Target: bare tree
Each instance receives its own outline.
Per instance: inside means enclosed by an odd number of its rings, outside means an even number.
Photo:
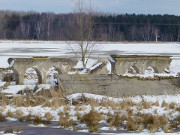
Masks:
[[[159,29],[157,27],[153,27],[152,30],[154,35],[156,39],[156,41],[157,43],[159,36],[160,38],[159,33]]]
[[[96,48],[97,42],[96,38],[94,38],[94,27],[95,25],[93,8],[92,5],[91,0],[76,0],[76,9],[74,15],[75,18],[74,19],[75,22],[73,26],[73,31],[75,31],[75,35],[71,35],[71,40],[72,38],[73,42],[68,42],[68,44],[73,52],[82,62],[83,68],[87,68],[86,67],[88,60]],[[72,33],[72,30],[71,31]]]

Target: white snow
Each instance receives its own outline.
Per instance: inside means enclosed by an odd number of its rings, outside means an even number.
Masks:
[[[174,57],[170,58],[172,59],[170,66],[169,72],[170,71],[172,73],[178,74],[177,73],[179,72],[180,74],[180,58],[178,57]]]
[[[148,102],[154,103],[157,101],[159,101],[160,106],[152,106],[152,108],[146,109],[142,109],[140,112],[144,114],[148,113],[152,113],[153,115],[157,115],[161,116],[165,114],[167,116],[171,119],[172,119],[179,115],[180,114],[176,111],[168,110],[166,108],[162,108],[161,105],[164,100],[167,104],[174,102],[179,105],[180,105],[180,94],[174,95],[169,95],[149,96],[138,96],[122,98],[116,98],[99,95],[92,94],[86,93],[78,93],[76,94],[68,95],[67,98],[72,100],[76,100],[82,96],[82,95],[89,98],[96,100],[98,102],[102,101],[102,100],[118,102],[122,102],[125,100],[131,100],[136,103],[138,103],[142,102],[142,99]],[[23,112],[23,116],[25,116],[29,114],[33,115],[37,115],[43,118],[47,112],[51,113],[54,117],[53,121],[58,121],[60,117],[59,117],[58,113],[60,112],[64,112],[65,105],[57,108],[44,107],[40,106],[30,107],[16,107],[12,105],[9,105],[4,108],[5,107],[0,107],[0,109],[5,110],[2,112],[4,115],[9,111],[15,113],[15,111],[19,109]],[[77,120],[77,117],[75,116],[77,112],[83,115],[89,112],[92,108],[90,105],[84,105],[80,106],[85,109],[81,110],[76,110],[76,107],[72,105],[69,105],[69,110],[67,111],[70,116],[70,119]],[[109,114],[107,113],[115,114],[113,113],[117,110],[114,110],[110,107],[104,107],[100,106],[98,107],[94,107],[94,109],[100,113]],[[132,133],[135,135],[143,134],[152,135],[166,134],[164,132],[150,133],[149,132],[149,131],[144,130],[143,132],[139,133]],[[87,128],[85,124],[82,124],[77,127],[81,128],[85,128],[86,129],[79,130],[76,132],[89,132],[86,128]],[[104,126],[99,129],[99,130],[103,131],[109,131],[113,130],[108,127]],[[31,125],[29,126],[36,127],[43,127],[46,125]],[[132,108],[134,111],[134,113],[138,113],[136,108]],[[176,135],[180,133],[178,132],[176,133],[172,133],[169,135]],[[126,135],[127,135],[131,133],[132,132],[128,133],[120,133]],[[120,113],[128,113],[124,110]],[[157,110],[157,114],[154,113],[155,110]],[[10,119],[8,120],[14,121],[14,119]],[[105,121],[101,122],[105,124]],[[59,128],[57,127],[51,127],[54,128]],[[110,133],[108,134],[113,134],[114,135],[114,133]]]
[[[38,82],[38,78],[37,73],[34,68],[28,68],[25,73],[24,82],[24,84],[29,85],[37,84]]]
[[[28,57],[33,56],[68,56],[70,55],[74,57],[74,55],[72,51],[67,43],[62,41],[16,41],[4,40],[0,40],[0,45],[1,55],[6,56],[24,56]],[[119,55],[134,55],[138,54],[143,55],[155,55],[176,56],[180,56],[180,51],[179,44],[177,43],[173,43],[169,42],[165,43],[133,43],[113,42],[103,42],[101,43],[97,43],[98,48],[95,52],[96,56],[103,55],[108,56],[112,54]],[[77,44],[72,44],[72,47],[77,48]],[[37,50],[39,50],[38,54]]]
[[[74,65],[75,70],[76,69],[83,68],[84,66],[83,67],[83,63],[80,59],[75,67]]]
[[[20,91],[23,90],[28,89],[32,89],[33,86],[31,85],[15,85],[13,86],[11,85],[6,88],[8,89],[2,90],[2,93],[9,93],[14,95]]]
[[[10,66],[8,62],[9,56],[0,56],[0,68],[9,68]]]

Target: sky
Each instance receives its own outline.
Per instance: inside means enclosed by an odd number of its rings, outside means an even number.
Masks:
[[[133,14],[131,13],[140,14],[166,14],[179,15],[180,17],[180,0],[92,0],[93,5],[96,12],[100,12],[116,14],[121,14],[128,13]],[[74,1],[76,0],[0,0],[0,9],[4,10],[23,11],[29,11],[44,12],[65,13],[73,12],[75,6]]]

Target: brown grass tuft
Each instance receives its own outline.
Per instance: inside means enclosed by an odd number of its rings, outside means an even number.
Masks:
[[[130,117],[129,117],[126,124],[126,129],[130,131],[134,131],[138,130],[138,126],[136,122]]]
[[[39,116],[35,116],[32,120],[35,125],[42,124],[50,124],[50,121],[46,120],[44,120]]]
[[[63,126],[65,128],[71,127],[75,127],[76,126],[76,122],[72,120],[70,120],[70,117],[68,113],[67,112],[63,113],[65,112],[60,112],[59,115],[60,115],[60,119],[58,123],[59,126]]]
[[[171,127],[167,124],[168,125],[163,126],[163,131],[166,133],[173,133],[173,131]]]
[[[171,102],[169,105],[170,110],[171,109],[175,109],[177,105],[175,102]]]
[[[108,114],[108,117],[107,122],[111,128],[115,127],[117,131],[118,129],[119,131],[119,126],[122,122],[121,121],[121,117],[120,119],[119,113],[118,113],[114,115]]]
[[[154,124],[148,124],[147,126],[148,130],[152,133],[154,133],[158,131],[158,127]]]
[[[9,133],[13,133],[13,129],[11,127],[7,128],[4,132],[5,134]]]
[[[158,108],[159,104],[159,101],[157,99],[156,101],[153,105],[157,106]]]
[[[18,109],[15,111],[15,114],[18,116],[23,116],[23,114],[24,114],[22,110]]]
[[[144,109],[148,109],[151,108],[151,104],[148,102],[144,100],[142,104]]]
[[[165,102],[165,100],[163,100],[161,107],[168,107],[168,103]]]
[[[14,117],[15,116],[14,113],[9,110],[8,109],[6,116],[9,117]]]
[[[0,112],[0,122],[5,122],[6,121],[6,117]]]
[[[7,97],[3,95],[2,96],[1,106],[5,106],[9,105],[9,101]]]
[[[176,107],[176,111],[179,111],[180,113],[180,107]]]
[[[16,107],[20,107],[23,106],[23,102],[24,100],[23,96],[14,96],[13,99],[13,101],[16,106]]]
[[[91,111],[87,114],[86,114],[80,118],[80,122],[85,123],[89,129],[89,132],[97,132],[99,127],[99,122],[102,118],[100,114],[97,112],[93,110],[95,109],[91,109]]]
[[[48,120],[46,121],[51,121],[55,118],[54,117],[51,113],[47,112],[46,114],[45,112],[45,118]]]

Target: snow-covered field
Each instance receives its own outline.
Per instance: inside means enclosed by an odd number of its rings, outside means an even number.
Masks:
[[[67,43],[62,41],[7,41],[0,40],[0,55],[3,56],[22,56],[26,57],[31,56],[54,56],[58,57],[71,56],[74,55],[71,53],[72,51]],[[96,56],[108,56],[112,54],[119,55],[156,55],[171,56],[175,56],[179,57],[180,55],[180,43],[172,43],[168,42],[164,43],[135,43],[107,42],[97,43],[95,51]],[[78,50],[78,46],[76,44],[72,44],[72,47],[76,50]]]
[[[30,114],[34,116],[37,115],[45,119],[45,114],[50,113],[53,117],[53,121],[57,121],[61,120],[59,113],[67,113],[69,116],[69,120],[79,121],[77,115],[83,116],[88,113],[93,109],[97,112],[103,115],[104,119],[98,122],[104,126],[98,128],[103,132],[108,130],[110,133],[101,133],[99,134],[112,135],[118,134],[122,135],[126,135],[130,134],[135,135],[163,135],[161,134],[175,135],[180,134],[180,120],[177,125],[178,127],[178,131],[171,133],[165,133],[160,127],[156,133],[151,133],[145,128],[139,133],[134,133],[130,132],[126,133],[113,133],[114,128],[109,126],[109,123],[107,123],[107,119],[109,114],[114,115],[118,112],[120,116],[124,115],[128,115],[130,109],[135,115],[140,114],[151,114],[154,116],[166,116],[171,122],[178,117],[180,118],[180,95],[170,95],[148,96],[140,96],[121,98],[106,97],[106,96],[90,94],[86,93],[76,93],[78,94],[69,95],[65,98],[69,101],[68,104],[55,107],[42,106],[46,103],[35,106],[30,105],[26,107],[22,106],[23,107],[16,106],[16,104],[8,104],[5,106],[0,106],[0,112],[4,115],[8,115],[9,112],[13,113],[14,118],[10,117],[6,118],[11,121],[13,120],[17,121],[17,110],[22,110],[22,116],[26,116]],[[109,43],[98,43],[97,48],[95,52],[89,62],[87,67],[93,70],[93,69],[103,63],[97,63],[97,58],[110,59],[110,55],[150,55],[167,56],[171,56],[172,60],[169,71],[170,72],[169,76],[176,76],[179,71],[180,73],[180,43]],[[4,41],[0,40],[0,68],[7,68],[11,66],[7,62],[8,58],[13,57],[30,57],[37,56],[60,57],[74,57],[74,55],[71,51],[70,47],[65,42],[55,41]],[[17,92],[21,91],[25,89],[34,89],[35,86],[27,84],[28,85],[20,85],[16,86],[11,85],[4,87],[5,83],[1,81],[0,86],[3,92],[1,93],[12,94],[16,97]],[[73,105],[74,102],[79,101],[82,97],[93,100],[99,105],[92,105],[89,101],[85,104],[79,105]],[[127,108],[123,108],[116,106],[126,101],[130,101],[137,105],[131,105]],[[40,88],[34,94],[39,92],[43,89],[47,90],[51,87],[49,84],[45,84],[38,87]],[[85,129],[77,130],[77,132],[88,132],[87,125],[83,124],[78,123]],[[152,77],[158,75],[147,71],[145,76],[139,75],[141,77],[148,76]],[[74,68],[79,68],[82,63],[78,62]],[[106,68],[110,71],[111,70],[110,63],[108,63]],[[148,107],[141,107],[146,103],[151,105]],[[72,46],[78,51],[77,45],[73,44]],[[101,105],[102,101],[110,104],[105,105]],[[120,127],[120,130],[127,131],[122,127]],[[121,123],[125,125],[127,121],[126,120]],[[51,77],[51,73],[48,72],[49,77]],[[42,127],[47,125],[38,125]],[[52,102],[53,98],[48,101]],[[27,75],[27,79],[31,76]],[[85,71],[80,72],[85,74]],[[166,103],[165,107],[162,105]],[[72,72],[68,74],[74,74]],[[171,123],[167,123],[168,126]],[[67,130],[73,130],[71,128]],[[158,102],[158,104],[154,105]]]
[[[146,55],[151,56],[149,55],[167,56],[171,56],[172,60],[169,71],[175,76],[178,71],[179,73],[180,69],[180,43],[172,43],[168,42],[162,43],[133,43],[113,42],[102,42],[97,44],[95,48],[95,51],[92,56],[94,59],[103,58],[110,59],[110,55]],[[74,54],[67,43],[62,41],[16,41],[4,40],[0,40],[0,66],[1,68],[5,68],[9,67],[9,63],[8,65],[7,60],[9,57],[28,57],[38,56],[59,57],[74,57]],[[70,45],[74,48],[74,50],[78,52],[78,47],[75,43]],[[91,68],[92,63],[91,61],[89,66],[87,67]],[[108,64],[108,68],[110,69],[110,67]],[[151,76],[153,75],[148,75]]]
[[[161,128],[157,129],[157,133],[150,133],[150,131],[145,128],[140,132],[135,133],[128,132],[129,133],[114,133],[112,132],[116,130],[115,127],[111,127],[107,121],[109,115],[114,115],[119,114],[119,116],[123,117],[123,115],[128,115],[133,117],[139,114],[139,113],[144,114],[151,114],[154,116],[163,116],[167,117],[170,121],[176,119],[179,115],[180,117],[180,110],[176,109],[180,107],[180,95],[174,95],[146,96],[139,96],[123,98],[115,98],[99,95],[90,94],[86,93],[82,94],[83,93],[76,93],[78,94],[68,95],[67,98],[70,101],[69,104],[60,106],[58,107],[42,107],[42,105],[37,106],[33,107],[32,106],[26,107],[17,107],[14,105],[8,105],[4,107],[2,105],[0,108],[2,114],[7,116],[9,112],[13,113],[13,119],[9,117],[7,119],[11,121],[16,121],[19,116],[15,116],[17,115],[17,110],[21,110],[22,114],[22,116],[21,117],[30,115],[35,116],[39,116],[43,118],[44,120],[46,113],[50,113],[53,117],[52,121],[59,121],[63,115],[60,115],[61,112],[65,115],[69,114],[68,115],[69,120],[78,121],[78,116],[82,116],[89,113],[92,109],[103,116],[103,120],[102,120],[98,122],[104,126],[99,127],[99,131],[104,132],[99,134],[117,135],[115,134],[126,135],[131,134],[136,135],[140,135],[138,134],[145,135],[160,135],[164,134],[171,135],[175,135],[180,134],[180,132],[168,133],[164,133],[164,132]],[[109,102],[110,104],[99,106],[96,105],[91,102],[90,104],[74,105],[70,104],[72,103],[80,100],[82,97],[96,101],[98,103],[102,103],[102,101]],[[80,124],[76,127],[80,127],[84,129],[78,130],[76,131],[78,132],[88,132],[88,129],[86,124]],[[142,102],[146,102],[152,104],[148,107],[142,107],[140,110],[138,104],[143,105]],[[121,125],[119,125],[119,131],[126,131],[128,130]],[[35,125],[31,124],[28,126],[39,127],[46,127],[46,125]],[[134,104],[126,106],[122,108],[124,102],[131,103],[131,102]],[[65,130],[72,130],[72,127],[70,127]],[[130,110],[132,110],[132,114],[129,113]],[[180,127],[180,121],[177,126]],[[163,105],[164,103],[168,104],[164,106]],[[127,123],[125,119],[124,124]],[[109,131],[109,133],[106,133],[105,131]],[[59,127],[60,128],[62,126],[57,126],[57,128]],[[173,104],[175,106],[170,106]]]

